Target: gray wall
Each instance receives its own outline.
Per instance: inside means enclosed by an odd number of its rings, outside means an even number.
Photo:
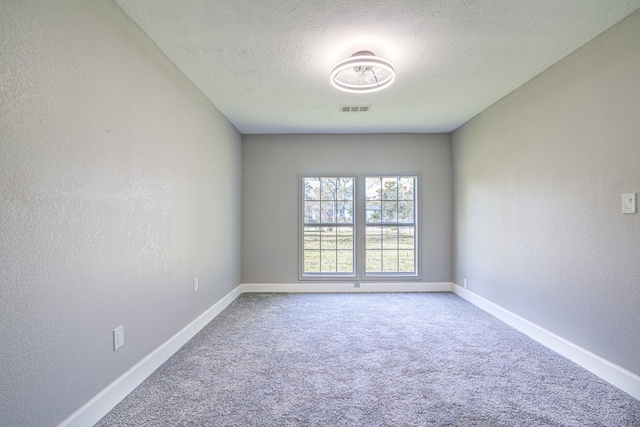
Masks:
[[[523,317],[635,373],[640,375],[640,215],[622,215],[621,194],[640,191],[640,13],[636,13],[546,71],[457,130],[452,137],[454,151],[456,280],[460,284],[467,277],[470,290]]]
[[[421,228],[422,244],[420,244],[422,280],[428,282],[451,281],[452,269],[452,173],[450,140],[448,135],[389,134],[385,135],[245,135],[242,140],[243,176],[243,244],[242,283],[298,283],[299,177],[303,174],[378,174],[420,173],[422,178],[421,204],[422,208]]]
[[[149,39],[113,2],[76,0],[4,1],[0,4],[0,352],[0,426],[50,426],[60,422],[133,365],[189,323],[240,283],[240,212],[241,146],[239,133],[164,56]],[[122,324],[125,329],[125,345],[115,353],[112,348],[112,329]],[[200,293],[192,293],[192,277],[200,277]]]

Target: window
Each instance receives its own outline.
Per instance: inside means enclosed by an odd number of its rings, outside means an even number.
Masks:
[[[365,249],[365,271],[367,275],[381,275],[385,274],[416,275],[416,241],[415,200],[414,193],[416,177],[397,176],[389,177],[376,176],[365,178],[366,194]]]
[[[362,279],[387,277],[402,278],[417,278],[417,176],[411,176],[317,177],[303,177],[301,181],[302,191],[301,276],[307,278],[349,277]]]
[[[315,275],[319,274],[334,275],[355,275],[354,246],[354,177],[304,177],[303,185],[303,275]]]

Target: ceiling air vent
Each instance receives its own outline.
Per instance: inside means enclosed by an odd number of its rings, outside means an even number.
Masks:
[[[368,112],[370,108],[370,105],[366,105],[352,106],[351,106],[344,105],[340,106],[340,111],[344,113],[357,112]]]

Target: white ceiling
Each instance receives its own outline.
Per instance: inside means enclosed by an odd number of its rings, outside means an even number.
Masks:
[[[237,128],[242,134],[283,133],[415,133],[450,132],[640,7],[640,0],[276,0],[146,0],[115,0],[123,9],[155,42],[159,47]],[[393,62],[397,72],[396,82],[389,89],[369,94],[351,94],[338,91],[329,83],[329,72],[334,64],[360,50],[369,50]],[[340,105],[371,105],[369,112],[340,113]]]

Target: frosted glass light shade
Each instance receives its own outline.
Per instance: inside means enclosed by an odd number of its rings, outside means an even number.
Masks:
[[[339,62],[333,67],[330,77],[331,84],[338,89],[346,92],[355,93],[368,93],[381,90],[391,85],[395,79],[395,70],[391,62],[368,51],[359,51],[350,57]]]

